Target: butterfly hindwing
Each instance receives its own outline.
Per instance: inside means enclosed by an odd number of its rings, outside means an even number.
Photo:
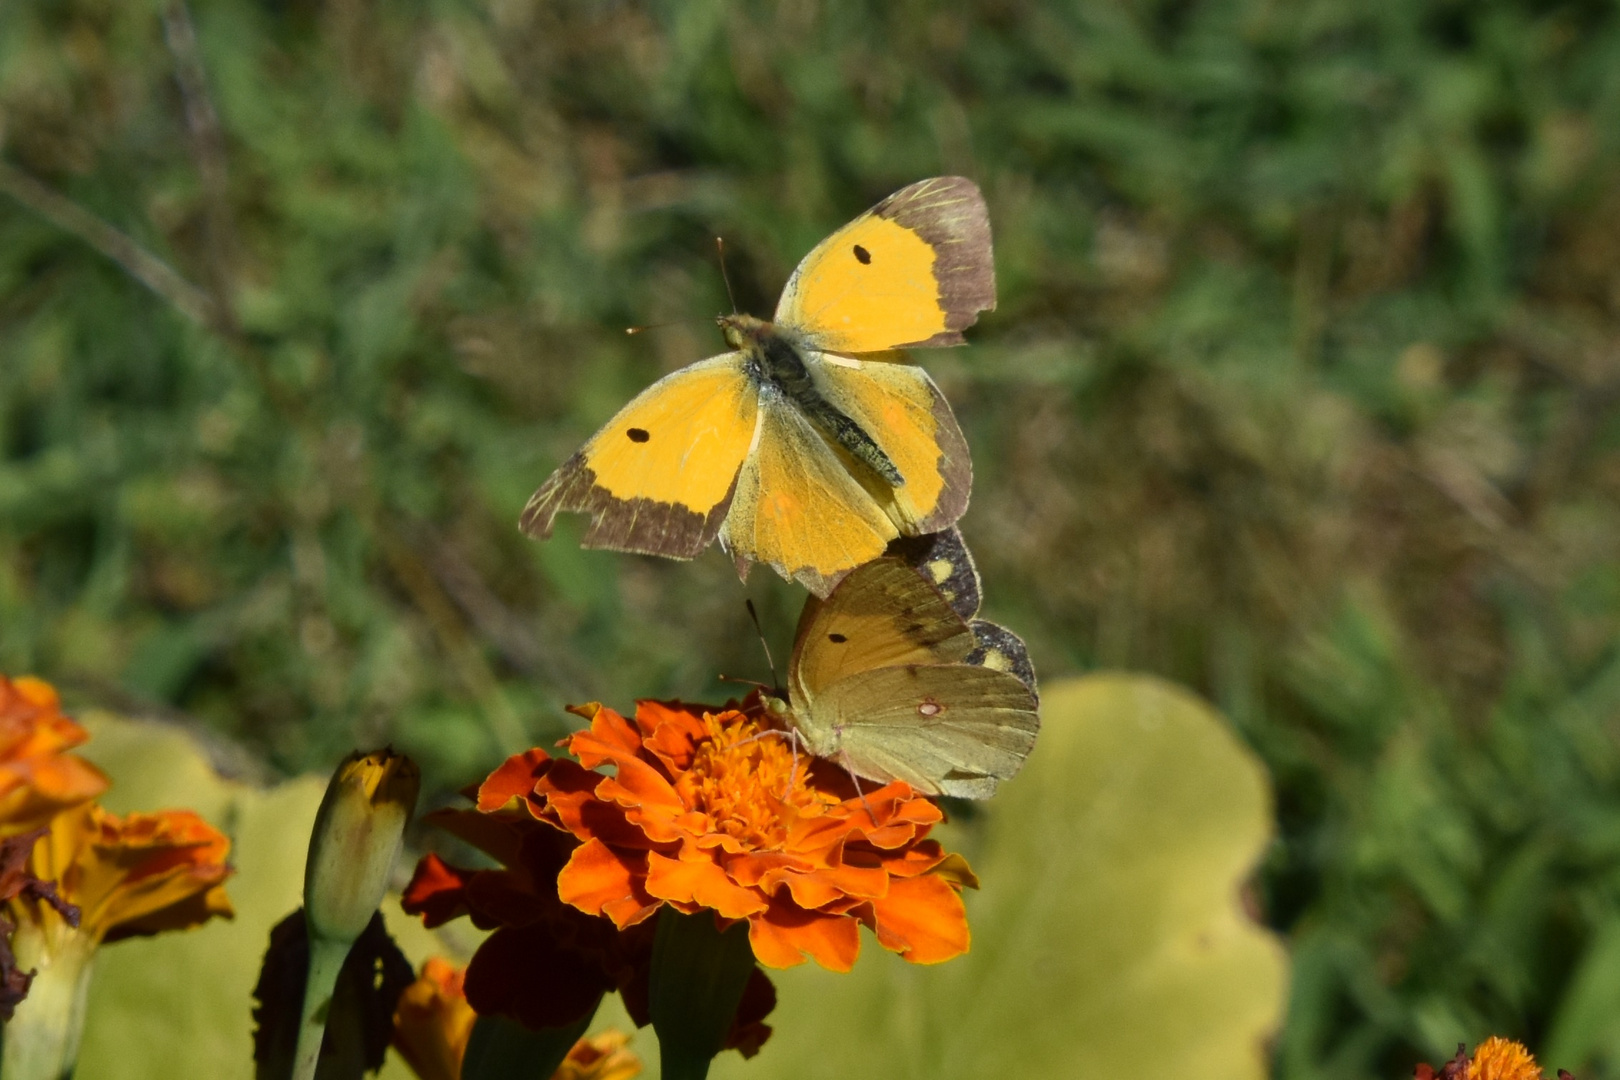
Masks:
[[[759,412],[757,390],[743,372],[737,354],[726,354],[688,366],[661,379],[630,402],[534,493],[524,511],[519,525],[528,536],[548,538],[557,512],[572,511],[587,513],[592,518],[583,546],[691,559],[715,539],[730,506],[738,473],[753,441]]]
[[[1038,691],[1036,675],[1026,646],[1020,637],[1001,625],[975,618],[970,624],[976,640],[976,646],[965,659],[965,663],[1011,674],[1024,684],[1038,703]]]
[[[973,620],[978,613],[982,600],[982,587],[976,564],[959,530],[954,528],[915,536],[901,536],[891,542],[885,554],[905,561],[937,588],[958,614],[964,619]]]
[[[962,331],[995,305],[994,267],[987,207],[976,184],[962,177],[942,177],[921,181],[896,192],[822,242],[805,257],[788,282],[777,307],[775,321],[806,336],[816,348],[841,353],[868,353],[900,348],[962,344]]]
[[[926,371],[909,364],[844,358],[820,353],[812,363],[817,389],[824,399],[866,431],[899,472],[904,482],[899,486],[873,485],[888,514],[904,534],[928,533],[948,527],[961,517],[967,505],[973,478],[966,441],[948,404]]]
[[[824,596],[848,568],[877,557],[898,531],[890,519],[851,473],[849,464],[800,413],[785,403],[766,399],[760,405],[760,437],[741,470],[722,537],[744,577],[750,564],[757,561],[774,567],[785,577],[799,582],[816,594]]]
[[[857,774],[904,780],[925,794],[983,798],[993,794],[996,782],[1016,774],[1032,749],[1040,726],[1032,691],[1010,674],[967,664],[887,666],[838,683],[814,702],[818,725],[841,724],[840,756]]]

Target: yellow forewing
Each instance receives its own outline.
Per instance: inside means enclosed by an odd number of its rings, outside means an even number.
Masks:
[[[520,523],[527,534],[542,537],[550,535],[555,514],[564,510],[588,513],[593,519],[584,541],[585,545],[689,559],[713,541],[725,516],[734,483],[754,437],[759,413],[757,389],[743,372],[738,354],[727,354],[686,367],[657,382],[632,401],[545,482],[528,503]]]
[[[891,221],[867,214],[839,230],[808,255],[782,294],[775,322],[806,332],[821,348],[842,352],[873,352],[928,340],[946,329],[945,312],[938,302],[938,286],[933,272],[934,250],[918,233]],[[862,263],[856,250],[866,252],[870,262]]]
[[[965,441],[950,408],[925,371],[905,363],[871,362],[822,355],[814,366],[819,393],[869,434],[906,480],[899,488],[883,487],[877,494],[902,533],[909,535],[933,532],[954,523],[965,510],[971,486],[971,463]]]
[[[640,498],[676,503],[702,513],[720,502],[727,494],[753,438],[757,412],[757,392],[741,372],[734,357],[728,356],[690,366],[659,381],[625,407],[585,447],[585,463],[596,475],[596,483],[620,500]],[[644,431],[645,440],[631,434]]]
[[[943,177],[922,181],[900,190],[827,238],[806,256],[789,281],[778,304],[775,321],[806,336],[816,346],[831,352],[863,353],[915,346],[959,344],[962,330],[974,322],[979,311],[994,308],[994,275],[988,213],[977,186],[962,177]]]
[[[790,404],[761,402],[759,436],[737,479],[737,487],[724,528],[724,541],[744,571],[751,562],[764,562],[823,596],[847,570],[878,557],[898,531],[888,516],[851,474],[847,463]]]

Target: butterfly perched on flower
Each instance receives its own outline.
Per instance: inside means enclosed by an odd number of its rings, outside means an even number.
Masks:
[[[760,561],[824,597],[848,571],[881,555],[891,539],[945,530],[963,514],[972,483],[966,442],[947,402],[926,373],[906,362],[895,350],[962,344],[962,331],[996,303],[988,209],[975,183],[961,177],[922,180],[896,192],[824,240],[801,261],[782,293],[772,323],[741,314],[717,320],[731,352],[692,364],[660,380],[627,405],[543,483],[524,509],[520,526],[531,537],[546,538],[561,511],[589,514],[584,546],[691,559],[718,538],[744,574]]]
[[[858,777],[884,783],[900,779],[920,793],[975,799],[991,798],[999,782],[1016,774],[1033,748],[1040,725],[1034,672],[1021,639],[1005,628],[976,618],[980,600],[978,576],[967,549],[955,529],[893,546],[893,555],[863,565],[846,576],[826,598],[809,598],[801,615],[789,664],[786,697],[767,698],[766,709],[791,729],[811,754],[834,761]]]

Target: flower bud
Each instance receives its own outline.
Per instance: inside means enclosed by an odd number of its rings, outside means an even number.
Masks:
[[[407,757],[386,749],[367,754],[353,753],[335,771],[317,815],[307,858],[304,897],[311,937],[347,943],[359,937],[383,899],[405,830],[414,810],[421,779],[417,765]]]

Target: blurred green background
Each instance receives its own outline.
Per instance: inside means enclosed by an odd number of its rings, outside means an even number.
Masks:
[[[1517,1036],[1584,1079],[1620,1075],[1620,7],[1595,0],[1202,0],[863,4],[462,0],[12,0],[0,6],[0,671],[50,677],[75,701],[188,720],[248,746],[279,771],[326,770],[350,745],[389,741],[421,758],[437,792],[465,784],[509,747],[560,733],[565,701],[727,693],[717,676],[769,677],[741,599],[754,596],[781,659],[801,595],[759,571],[744,589],[718,551],[688,565],[578,550],[576,521],[544,546],[520,538],[515,518],[530,491],[622,402],[658,375],[722,348],[709,318],[728,308],[712,245],[723,234],[740,307],[764,315],[797,259],[828,230],[911,179],[952,171],[977,178],[992,208],[1001,301],[963,350],[922,354],[969,434],[978,476],[964,528],[987,581],[987,613],[1023,633],[1044,676],[1117,667],[1158,672],[1211,698],[1272,771],[1280,825],[1251,897],[1294,954],[1289,1018],[1273,1049],[1284,1080],[1395,1077],[1492,1032]],[[633,338],[627,324],[676,323]]]

